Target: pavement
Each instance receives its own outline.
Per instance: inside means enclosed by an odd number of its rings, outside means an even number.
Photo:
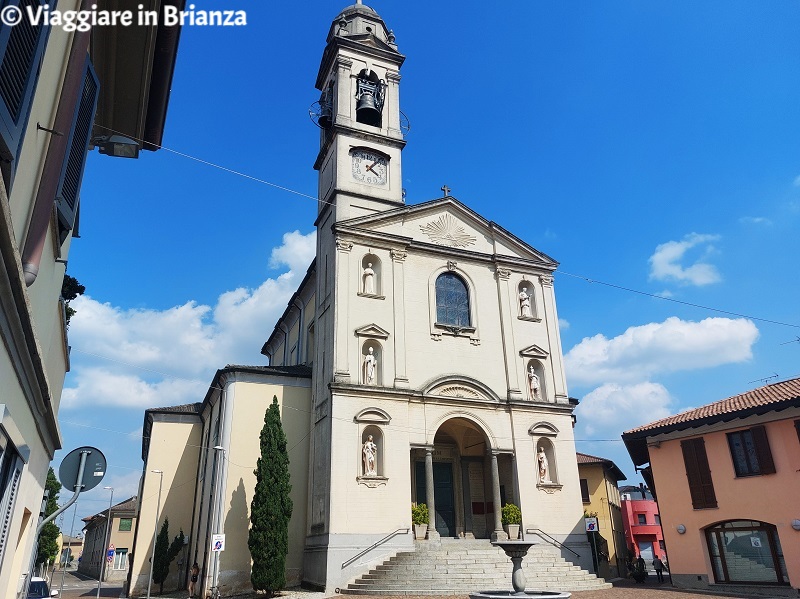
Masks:
[[[594,591],[577,591],[572,593],[572,599],[748,599],[765,599],[764,595],[721,594],[714,592],[690,591],[674,588],[668,580],[663,583],[656,583],[654,576],[641,585],[630,579],[615,579],[608,582],[613,582],[614,588]],[[97,581],[92,579],[82,580],[68,573],[65,578],[64,592],[60,599],[74,599],[96,597]],[[292,589],[275,594],[279,599],[344,599],[344,595],[333,595],[301,589]],[[400,596],[373,596],[360,595],[351,597],[359,599],[469,599],[469,595],[417,596],[404,595]],[[161,597],[165,599],[187,599],[188,595],[187,591],[167,592],[159,596],[154,588],[152,598]],[[101,597],[119,597],[122,590],[120,586],[108,586],[104,584],[101,590]],[[242,595],[237,595],[235,599],[264,599],[264,594],[249,593]],[[51,588],[58,591],[60,583],[60,573],[57,573]]]
[[[63,578],[63,590],[58,597],[61,599],[75,599],[93,597],[97,597],[97,580],[78,573],[74,571],[65,571]],[[116,599],[120,597],[122,590],[122,586],[118,583],[104,583],[101,587],[100,597]],[[49,581],[50,591],[61,591],[62,587],[62,572],[57,570]]]

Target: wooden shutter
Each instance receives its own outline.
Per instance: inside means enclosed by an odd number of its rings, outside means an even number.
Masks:
[[[61,244],[74,225],[78,207],[80,188],[90,141],[99,92],[99,82],[87,54],[81,95],[77,104],[67,144],[67,149],[56,193],[56,205],[58,212],[59,236]]]
[[[692,502],[694,509],[715,508],[717,504],[703,437],[681,441],[681,445]]]
[[[758,426],[750,429],[755,447],[759,465],[759,474],[772,474],[776,472],[767,437],[765,426]]]
[[[6,163],[10,162],[10,169],[4,167],[4,173],[7,177],[6,184],[10,188],[10,177],[15,169],[23,134],[26,126],[49,28],[42,23],[34,27],[27,18],[26,11],[29,7],[33,10],[48,4],[47,0],[3,0],[2,7],[17,6],[25,15],[18,24],[12,27],[7,25],[0,26],[0,107],[0,156]]]

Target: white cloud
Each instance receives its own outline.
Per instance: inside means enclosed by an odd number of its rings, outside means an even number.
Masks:
[[[747,216],[739,218],[739,222],[742,224],[760,225],[765,226],[770,226],[773,224],[771,220],[765,217],[760,217]]]
[[[565,330],[570,328],[570,323],[566,319],[560,318],[559,317],[558,322],[559,327],[561,330]]]
[[[70,323],[70,340],[73,347],[73,372],[63,393],[63,408],[74,408],[91,404],[137,407],[167,406],[202,400],[214,370],[230,363],[265,363],[259,351],[314,257],[316,244],[315,231],[305,236],[296,231],[284,235],[283,244],[272,251],[270,263],[273,267],[288,266],[288,271],[265,281],[255,289],[241,288],[221,293],[215,306],[201,305],[191,300],[182,305],[164,310],[130,309],[99,302],[89,296],[80,296],[70,304],[77,310]]]
[[[565,355],[567,377],[571,384],[623,383],[645,380],[655,374],[686,370],[693,370],[746,361],[752,357],[752,346],[758,338],[758,328],[748,319],[710,318],[698,322],[684,321],[676,317],[671,317],[661,323],[652,323],[628,328],[622,335],[609,339],[601,334],[585,338]]]
[[[140,408],[177,405],[202,400],[209,382],[201,379],[168,378],[154,383],[148,382],[133,374],[112,373],[100,367],[90,367],[79,370],[75,377],[76,387],[65,388],[62,394],[62,408],[67,409],[83,406],[87,404],[102,404],[108,406]]]
[[[712,242],[719,240],[721,236],[715,235],[691,233],[687,235],[680,241],[670,241],[657,246],[654,253],[649,259],[651,269],[649,277],[651,280],[668,281],[675,281],[680,283],[701,286],[721,281],[721,277],[715,266],[704,261],[714,250]],[[683,266],[681,262],[689,250],[699,246],[704,248],[704,255],[688,266]]]
[[[666,388],[661,384],[649,382],[642,382],[637,384],[627,385],[608,383],[595,389],[584,397],[576,411],[580,425],[587,435],[595,437],[605,436],[611,438],[618,437],[623,431],[671,415],[673,400]]]
[[[270,263],[270,267],[275,268],[285,265],[293,272],[305,272],[314,257],[316,253],[316,236],[314,232],[304,236],[298,230],[284,234],[282,245],[273,249],[271,254]]]

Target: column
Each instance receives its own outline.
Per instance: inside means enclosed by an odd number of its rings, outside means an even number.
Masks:
[[[408,253],[400,250],[391,250],[393,282],[394,341],[394,349],[395,371],[394,388],[409,388],[409,382],[406,369],[405,300],[404,293],[404,261]]]
[[[335,271],[336,275],[334,305],[334,348],[335,352],[334,363],[334,381],[339,382],[350,383],[348,352],[349,334],[347,334],[349,315],[349,299],[351,291],[349,281],[349,258],[353,243],[336,239],[336,258]]]
[[[439,539],[440,535],[436,530],[435,524],[436,520],[435,503],[435,494],[433,470],[433,447],[425,447],[425,453],[426,496],[426,501],[429,513],[430,520],[428,528],[428,540],[434,540]]]
[[[494,526],[494,530],[491,535],[491,541],[508,540],[508,536],[502,528],[501,507],[501,500],[499,478],[499,473],[497,457],[499,452],[495,450],[490,450],[492,484],[494,511],[495,522]]]
[[[560,335],[558,324],[553,283],[553,275],[540,275],[539,279],[542,285],[543,305],[544,312],[543,317],[546,326],[550,351],[552,373],[554,382],[554,399],[556,403],[567,403],[568,399],[566,379],[562,359]],[[548,396],[545,400],[551,400]]]
[[[526,399],[520,389],[518,367],[520,362],[515,353],[515,345],[513,335],[513,320],[516,316],[516,309],[512,314],[509,287],[510,271],[497,267],[496,273],[500,311],[501,335],[503,345],[507,383],[507,399],[520,400]]]

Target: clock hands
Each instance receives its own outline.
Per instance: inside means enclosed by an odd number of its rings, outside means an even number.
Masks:
[[[374,167],[380,162],[376,161],[370,165],[366,167],[367,171],[371,172],[377,176],[381,176],[374,170],[373,166]]]

